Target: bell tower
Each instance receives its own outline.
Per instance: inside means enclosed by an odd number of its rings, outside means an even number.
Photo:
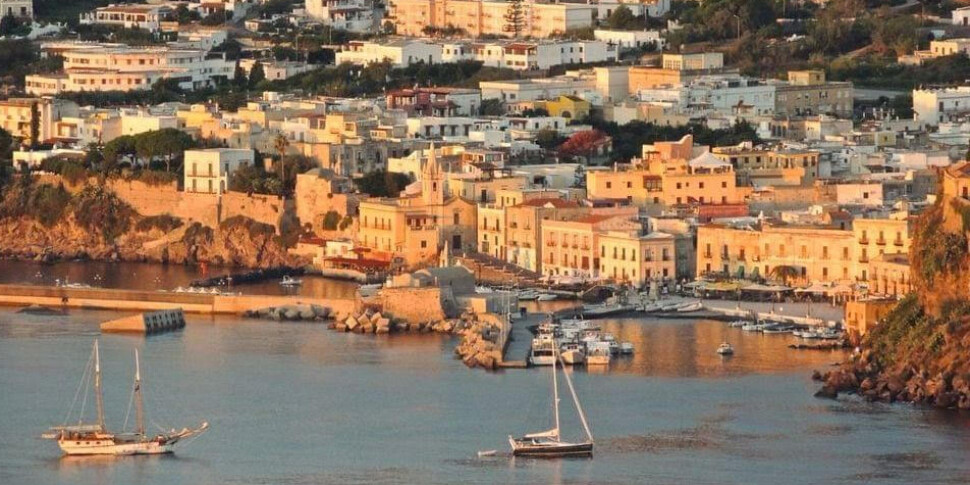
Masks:
[[[425,205],[443,205],[444,201],[444,177],[440,166],[437,161],[434,142],[430,147],[428,157],[422,172],[422,199]]]

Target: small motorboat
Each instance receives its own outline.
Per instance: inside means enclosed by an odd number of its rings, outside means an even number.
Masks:
[[[630,355],[634,353],[634,345],[630,342],[622,342],[620,345],[620,353],[624,355]]]
[[[745,320],[736,320],[729,323],[729,327],[736,328],[741,328],[747,325],[752,322],[750,322]]]
[[[303,281],[300,279],[295,279],[288,275],[284,275],[280,283],[281,286],[299,286],[303,284]]]
[[[489,457],[496,456],[497,452],[497,450],[484,450],[476,452],[479,458],[484,457]]]
[[[597,341],[591,341],[586,343],[586,365],[608,365],[610,362],[612,354],[609,344],[607,342]]]
[[[560,359],[563,364],[568,365],[577,365],[584,364],[586,360],[585,347],[577,342],[566,342],[561,345],[560,352]]]
[[[677,307],[676,310],[678,312],[690,312],[699,311],[703,309],[703,304],[700,302],[691,302]]]
[[[557,295],[556,294],[546,293],[540,293],[536,299],[538,301],[552,301],[557,299]]]
[[[734,354],[734,350],[732,344],[725,342],[718,346],[716,353],[720,355],[730,355]]]

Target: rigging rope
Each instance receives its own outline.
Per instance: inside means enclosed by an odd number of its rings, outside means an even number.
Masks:
[[[93,350],[92,350],[83,373],[70,407],[61,426],[66,426],[75,407],[82,388],[85,384],[88,378],[88,374],[92,366],[92,363],[94,356]]]

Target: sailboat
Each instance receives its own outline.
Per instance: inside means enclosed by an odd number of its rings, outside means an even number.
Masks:
[[[509,437],[509,442],[514,456],[553,458],[566,457],[591,457],[593,450],[593,438],[585,416],[568,373],[564,369],[563,373],[586,435],[586,441],[576,443],[563,441],[561,437],[557,372],[558,365],[562,360],[558,349],[554,345],[556,361],[552,367],[553,406],[555,426],[550,430],[528,434],[520,438]]]
[[[144,410],[141,386],[139,354],[135,349],[135,376],[132,396],[136,409],[136,426],[134,432],[115,433],[108,430],[105,423],[99,347],[96,340],[93,345],[92,356],[94,364],[93,380],[97,417],[97,422],[92,424],[83,422],[82,415],[76,425],[68,425],[51,428],[51,432],[44,434],[44,438],[56,440],[62,451],[67,455],[132,455],[172,453],[176,444],[183,440],[200,434],[208,429],[208,422],[203,422],[200,427],[193,429],[172,430],[152,436],[146,434],[144,419]],[[89,366],[85,371],[82,384],[89,378]]]

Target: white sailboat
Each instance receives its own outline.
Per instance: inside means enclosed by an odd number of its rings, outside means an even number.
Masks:
[[[555,458],[577,456],[592,456],[594,442],[585,416],[568,373],[563,371],[566,381],[586,435],[586,440],[581,442],[569,442],[561,440],[560,427],[559,402],[557,374],[557,365],[552,365],[553,405],[555,427],[550,430],[527,434],[520,438],[509,437],[509,442],[512,449],[513,456],[519,456],[545,458]],[[559,359],[559,351],[555,349],[556,358]]]
[[[92,352],[94,370],[93,375],[97,417],[97,422],[93,424],[83,423],[83,414],[76,425],[67,425],[51,428],[51,432],[44,434],[43,437],[56,440],[62,451],[67,455],[132,455],[172,453],[176,444],[187,438],[201,434],[208,429],[208,423],[204,422],[196,429],[173,430],[152,436],[146,434],[144,422],[144,410],[141,386],[139,354],[136,348],[135,355],[135,377],[132,397],[136,408],[136,424],[134,432],[115,433],[108,430],[105,423],[102,389],[99,344],[95,341]],[[82,384],[89,378],[89,366],[85,371]]]

